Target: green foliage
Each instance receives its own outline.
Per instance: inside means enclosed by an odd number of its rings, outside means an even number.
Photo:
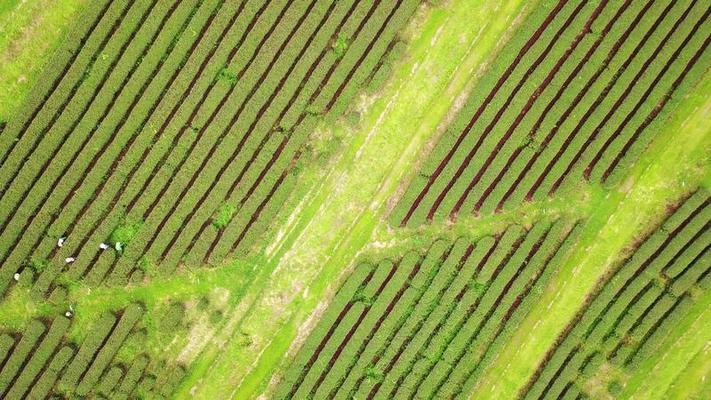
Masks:
[[[348,113],[347,113],[345,117],[345,120],[348,125],[352,127],[357,127],[360,121],[361,117],[361,113],[360,113],[356,111],[352,111]]]
[[[146,350],[147,334],[145,330],[141,329],[130,334],[126,339],[119,349],[114,358],[114,362],[121,362],[128,363]]]
[[[353,297],[352,300],[354,302],[360,302],[367,306],[369,306],[373,304],[374,299],[368,296],[364,293],[365,289],[365,287],[360,287],[356,292]]]
[[[312,104],[307,106],[304,110],[304,112],[308,114],[308,115],[317,116],[321,115],[323,113],[323,109],[322,109],[315,105]]]
[[[227,68],[225,66],[219,73],[217,77],[217,79],[222,80],[228,83],[232,86],[236,85],[238,81],[238,78],[237,73],[231,71]]]
[[[166,309],[160,317],[159,329],[166,331],[174,331],[178,327],[179,327],[184,317],[185,309],[183,305],[179,303],[175,303],[168,306],[167,311]]]
[[[229,223],[232,219],[236,211],[236,207],[231,204],[224,202],[226,203],[221,204],[215,212],[212,219],[212,226],[219,230],[225,228]]]
[[[484,271],[489,274],[482,278],[481,282],[472,278],[463,279],[457,291],[461,289],[463,301],[474,301],[470,298],[476,298],[479,305],[479,299],[483,294],[487,294],[482,303],[481,310],[477,309],[475,314],[470,313],[466,315],[462,314],[458,315],[452,315],[452,313],[459,309],[455,306],[459,303],[452,301],[442,301],[442,294],[453,285],[454,277],[457,274],[443,274],[437,275],[439,270],[445,268],[440,262],[431,262],[422,268],[422,273],[411,279],[407,279],[407,284],[402,284],[406,279],[399,276],[393,278],[391,286],[387,287],[386,295],[391,295],[402,287],[405,294],[402,301],[403,306],[398,305],[398,307],[387,323],[392,325],[396,319],[401,318],[407,321],[407,325],[401,324],[392,331],[397,331],[404,326],[403,332],[414,326],[418,328],[411,330],[415,332],[422,326],[423,322],[432,315],[445,321],[440,325],[436,327],[437,330],[435,334],[439,335],[436,339],[448,341],[444,346],[437,342],[433,345],[434,351],[412,357],[408,362],[415,363],[413,360],[420,360],[434,355],[436,357],[430,361],[442,359],[449,342],[456,344],[452,348],[459,350],[465,345],[470,344],[470,342],[467,338],[460,334],[460,332],[467,332],[468,326],[465,329],[453,323],[448,323],[457,317],[463,321],[476,320],[475,318],[482,318],[481,314],[491,311],[495,317],[488,318],[477,327],[477,332],[483,333],[476,339],[481,341],[470,348],[475,349],[471,352],[473,353],[492,349],[488,345],[487,338],[495,337],[502,330],[497,330],[499,326],[493,324],[502,321],[501,312],[504,308],[503,306],[509,306],[512,302],[512,297],[524,292],[528,284],[532,281],[524,281],[532,276],[539,277],[531,271],[532,265],[538,265],[533,262],[529,263],[528,259],[522,260],[519,265],[518,258],[514,257],[513,260],[517,261],[510,264],[506,263],[502,263],[502,271],[497,270],[496,274],[491,273],[494,268],[492,262],[485,266]],[[96,353],[84,349],[88,346],[83,346],[81,352],[72,363],[72,367],[68,369],[69,374],[74,374],[78,376],[86,376],[89,383],[83,383],[83,392],[89,392],[93,386],[93,383],[98,382],[103,370],[111,367],[112,358],[111,357],[112,352],[116,354],[116,357],[120,358],[123,350],[133,356],[139,352],[141,345],[145,340],[146,333],[142,329],[137,331],[133,330],[133,320],[125,323],[123,319],[121,324],[110,337],[96,333],[92,330],[86,334],[91,336],[85,342],[89,343],[88,347],[100,348],[96,343],[105,343],[103,353],[98,357],[94,357]],[[123,221],[111,232],[110,238],[110,242],[115,245],[119,243],[126,245],[134,239],[142,225],[142,222],[130,223]],[[331,40],[331,34],[327,35],[320,45],[322,49],[330,44],[333,52],[337,59],[342,59],[352,44],[351,50],[356,50],[356,47],[364,46],[358,41],[351,44],[346,34],[341,33],[333,40]],[[216,229],[221,230],[225,229],[238,211],[235,207],[227,203],[223,203],[218,208],[212,217],[212,224]],[[182,309],[177,313],[173,312],[177,309],[173,306],[167,309],[165,314],[160,316],[159,321],[160,329],[165,332],[174,333],[175,328],[179,326],[183,316]],[[371,286],[361,285],[350,298],[352,302],[362,303],[355,306],[362,309],[362,305],[368,306],[372,306],[380,294],[374,295],[366,291],[366,287],[371,288]],[[257,165],[261,166],[266,162],[267,156],[271,155],[273,148],[267,147],[267,151],[262,151],[260,143],[260,153],[254,159],[245,164],[245,169],[249,178],[255,178],[260,171],[259,169],[249,167],[249,163],[253,162]],[[345,94],[352,93],[353,90],[357,90],[358,80],[352,79],[357,83],[352,86],[350,82],[342,81],[338,81],[338,72],[332,80],[337,83],[329,83],[333,88],[339,88],[338,93],[342,96],[338,100],[340,105],[346,101],[341,99],[349,96],[342,94],[341,90],[345,87]],[[267,175],[264,180],[265,184],[261,184],[254,193],[253,201],[267,199],[266,194],[274,185],[276,178],[272,175]],[[223,318],[222,312],[211,310],[209,301],[202,297],[197,308],[209,314],[210,322],[216,325],[220,323]],[[332,109],[330,104],[326,106],[329,100],[314,103],[306,108],[305,112],[310,116],[321,116],[327,112],[331,113]],[[332,136],[324,139],[321,143],[323,147],[311,147],[318,155],[331,154],[331,144],[335,150],[339,144]],[[376,365],[367,365],[364,375],[370,380],[380,382],[384,380],[384,375],[390,372],[379,370]],[[146,257],[141,257],[138,262],[137,265],[140,270],[146,272],[154,277],[157,273],[154,263]],[[226,67],[218,72],[217,79],[227,82],[233,86],[237,84],[237,74],[229,71]],[[93,65],[89,65],[85,71],[86,75],[78,78],[81,81],[86,80],[88,84],[94,84],[100,77],[99,68],[95,68],[96,74],[89,74]],[[243,154],[249,154],[253,149],[257,155],[256,147],[259,142],[260,135],[267,135],[272,134],[267,131],[255,132],[254,136],[256,139],[246,143],[245,147],[249,146],[250,151],[245,150]],[[509,293],[501,298],[502,306],[498,305],[498,298],[495,304],[488,294],[493,292],[495,295],[502,287],[511,288]],[[251,336],[243,332],[238,333],[237,343],[241,346],[250,346],[252,342]],[[525,136],[521,142],[523,146],[528,145],[529,150],[537,150],[540,142],[533,142],[538,138],[530,139],[530,136]],[[29,262],[36,272],[41,272],[47,264],[47,260],[43,260],[35,261],[34,259]],[[414,336],[403,335],[394,340],[391,336],[382,342],[386,347],[393,343],[398,343],[399,339],[410,341]],[[345,119],[350,125],[356,125],[361,118],[355,111],[345,117]],[[214,142],[207,142],[207,140],[213,140],[212,136],[206,136],[206,146],[211,146],[220,144],[224,139],[225,143],[230,139],[223,136],[214,140]],[[288,161],[284,162],[280,159],[272,169],[278,173],[288,168]],[[188,136],[192,141],[199,131],[199,129],[192,126],[185,126],[188,130]],[[246,221],[253,215],[255,215],[262,209],[256,210],[253,209],[238,216]],[[366,57],[364,66],[360,69],[367,70],[377,61],[377,57],[372,57],[372,60]],[[290,145],[295,148],[301,148],[303,136],[293,135],[297,136]],[[451,367],[456,367],[460,359],[455,355],[451,356],[447,353],[447,362],[456,361],[451,363]],[[298,80],[293,81],[289,79],[285,85],[285,92],[289,91],[291,85],[295,87],[299,84]],[[177,221],[169,220],[171,226],[165,230],[176,229],[175,223],[182,224],[176,227],[182,229],[184,221]],[[206,100],[206,104],[220,104],[221,99],[211,97]],[[96,364],[100,367],[90,367],[84,360],[96,358]],[[148,374],[146,380],[150,380],[162,382],[162,376],[159,372],[159,378],[152,377]],[[66,384],[63,378],[62,385],[69,390],[78,382],[69,382],[72,384]],[[168,169],[175,167],[174,160],[171,159],[165,164]],[[144,60],[142,56],[133,65],[138,65],[144,62],[149,63],[149,59]],[[542,246],[541,254],[547,251],[550,247],[548,242]],[[534,293],[540,294],[544,285],[534,287]],[[182,106],[179,112],[182,118],[182,112],[188,113],[193,111],[187,107],[183,107],[188,110],[184,110]],[[122,130],[117,135],[125,133],[127,137],[121,136],[121,140],[129,137],[133,137],[133,131],[129,135]],[[166,179],[166,182],[159,182],[168,184],[171,178],[166,178],[161,174],[155,179]],[[668,286],[666,281],[659,281],[659,287],[664,289]],[[483,152],[492,147],[489,142],[484,143]],[[397,368],[411,368],[413,365],[408,365],[404,364],[397,365]],[[516,302],[521,301],[524,306],[526,300],[523,296],[520,298],[516,297]],[[425,172],[419,174],[421,177],[428,178],[432,174]],[[509,148],[501,148],[502,155],[506,155]],[[138,319],[140,311],[132,311],[136,314],[131,318]],[[508,285],[504,277],[511,278],[512,285]],[[500,100],[500,99],[495,99],[491,109],[493,109]],[[174,176],[175,171],[168,171],[167,177]],[[146,194],[146,198],[151,199],[155,192]],[[103,53],[101,59],[109,62],[106,55]],[[151,387],[154,382],[150,382],[146,391],[151,391]],[[433,291],[433,286],[443,289],[440,291]],[[163,54],[160,59],[169,62],[170,58],[164,58]],[[378,39],[375,47],[376,49],[382,42]],[[183,62],[187,61],[189,56],[183,55]],[[114,83],[113,79],[105,86],[109,87]],[[413,291],[402,285],[412,285]],[[154,155],[152,151],[149,157],[160,157],[160,155]],[[63,278],[59,278],[54,283],[61,283]],[[107,121],[112,121],[113,115],[107,117]],[[108,155],[105,157],[109,163],[112,159]],[[508,332],[509,326],[505,326],[503,332]],[[529,120],[524,120],[524,124],[520,126],[525,127]],[[516,143],[515,141],[518,136],[514,136],[511,143]],[[123,318],[130,317],[131,313],[126,313]],[[187,204],[187,206],[198,206],[201,204]],[[381,339],[378,335],[373,342],[376,342]],[[335,89],[330,92],[323,91],[328,94],[335,93]],[[120,97],[117,104],[121,105],[122,97]],[[128,360],[133,357],[123,356],[124,359]],[[301,107],[294,107],[299,112],[300,114]],[[271,201],[278,206],[282,204],[278,202]],[[147,172],[141,169],[139,175]],[[154,186],[159,187],[159,184],[151,185],[150,190]],[[192,229],[192,226],[185,226],[185,229]],[[260,332],[254,331],[255,338]],[[301,105],[302,106],[308,102],[305,99]],[[108,166],[100,164],[97,168]],[[121,348],[122,339],[126,340]],[[246,125],[254,121],[245,121]],[[141,140],[135,142],[138,147]],[[282,199],[276,195],[273,199]],[[270,213],[264,213],[269,219]],[[506,94],[506,87],[501,91]],[[98,327],[100,332],[102,332],[103,327]],[[140,133],[142,128],[136,126]],[[284,154],[294,155],[288,151]],[[502,278],[496,280],[500,273]],[[244,85],[250,85],[254,82],[249,82]],[[185,146],[185,143],[180,143],[179,146]],[[208,215],[202,215],[201,218],[206,218]],[[89,318],[94,315],[88,315],[84,318]],[[260,91],[258,97],[264,95]],[[223,249],[225,253],[231,249]],[[613,388],[609,388],[610,392],[613,393]],[[270,51],[267,46],[264,51]],[[287,135],[292,135],[291,129]],[[614,338],[615,334],[607,337]],[[210,110],[206,110],[206,114],[209,114]],[[440,307],[440,300],[444,305]],[[163,108],[170,109],[169,105]],[[427,278],[422,278],[418,281],[419,276]],[[535,47],[531,52],[537,51]],[[312,90],[317,94],[317,89]],[[488,180],[488,175],[483,178]],[[175,295],[173,290],[170,295]],[[112,326],[114,326],[113,321],[110,321]],[[363,364],[358,367],[363,369]],[[574,372],[569,375],[574,377]],[[358,78],[359,74],[355,74],[356,78]],[[542,96],[548,96],[547,92]],[[137,110],[141,110],[142,104]],[[272,112],[273,108],[266,112]],[[129,120],[129,126],[133,122]],[[290,127],[294,125],[284,124]],[[493,286],[489,290],[489,284]],[[465,292],[468,288],[471,292]],[[307,82],[304,84],[308,85],[311,83]],[[238,135],[233,135],[236,137],[242,137]],[[408,264],[411,269],[413,265]],[[178,79],[185,79],[182,76]],[[480,159],[478,156],[475,162]],[[498,170],[495,167],[491,170]],[[171,291],[165,288],[166,292]],[[466,306],[460,309],[465,310]],[[164,367],[165,364],[158,364]],[[318,49],[318,45],[313,47]],[[91,85],[87,87],[91,90]],[[321,91],[321,86],[317,88]],[[215,133],[215,138],[219,135]],[[99,163],[104,162],[99,159]],[[478,274],[475,279],[479,279]],[[434,326],[429,327],[434,330]],[[430,341],[426,341],[428,346]],[[504,116],[504,121],[507,117],[508,116]],[[319,79],[313,79],[315,82]],[[201,84],[195,87],[201,87]],[[224,148],[230,148],[225,145]],[[284,159],[290,159],[285,156]],[[194,160],[189,159],[191,163]],[[349,318],[355,318],[353,315]],[[325,95],[324,98],[330,97]],[[419,345],[423,342],[416,343]],[[157,144],[155,148],[159,148]],[[189,153],[186,157],[190,157]],[[132,264],[130,268],[134,268]],[[368,340],[372,339],[368,336]],[[158,373],[154,371],[150,373]],[[140,378],[136,377],[136,381]],[[494,282],[489,282],[489,279]],[[117,348],[120,348],[117,353]],[[491,164],[495,166],[498,164]],[[515,281],[514,278],[519,279]],[[391,332],[384,332],[390,334]]]
[[[153,374],[145,376],[139,381],[135,395],[139,399],[149,399],[155,397],[151,395],[151,388],[156,384],[156,378]]]
[[[365,369],[365,374],[366,378],[372,381],[377,382],[382,382],[384,378],[384,376],[383,372],[374,365],[370,365]]]
[[[78,285],[78,282],[66,272],[62,272],[64,273],[61,273],[56,277],[54,281],[55,285],[69,288]]]
[[[151,259],[146,256],[142,256],[135,265],[139,270],[143,272],[149,277],[154,278],[159,275],[158,266]]]
[[[96,349],[98,352],[96,357],[86,357],[90,359],[83,360],[89,368],[83,376],[76,387],[76,393],[81,396],[87,395],[98,382],[104,370],[109,364],[131,331],[133,327],[143,314],[143,308],[135,304],[130,304],[123,312],[121,318],[104,343],[100,343],[101,350]]]
[[[42,258],[32,257],[29,262],[29,265],[32,270],[36,273],[40,273],[45,270],[45,269],[49,264],[49,260]]]
[[[472,280],[469,284],[469,290],[478,295],[483,293],[486,290],[487,286],[485,283],[477,282],[476,280]]]
[[[618,396],[621,394],[624,387],[623,386],[619,381],[615,380],[613,380],[607,385],[607,389],[610,395],[614,396]]]
[[[209,320],[212,325],[217,325],[222,321],[224,317],[222,312],[218,310],[211,312]]]
[[[109,237],[109,241],[115,248],[118,242],[120,249],[117,249],[120,253],[126,245],[127,245],[135,238],[143,223],[142,221],[130,222],[132,221],[123,220],[119,225],[115,227]]]
[[[251,335],[241,330],[240,330],[238,335],[238,345],[241,347],[249,347],[253,342]]]
[[[340,59],[344,56],[347,50],[349,45],[349,41],[347,37],[343,34],[339,34],[332,45],[332,49],[337,58]]]
[[[210,302],[207,296],[201,296],[197,303],[197,308],[199,311],[203,311],[207,310],[210,305]]]

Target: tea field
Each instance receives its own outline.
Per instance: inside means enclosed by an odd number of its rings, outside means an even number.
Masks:
[[[12,0],[0,5],[0,372],[0,399],[254,399],[707,399],[711,394],[711,4],[697,0],[110,0],[80,1]]]

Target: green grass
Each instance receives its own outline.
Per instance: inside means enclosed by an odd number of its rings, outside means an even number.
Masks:
[[[626,384],[619,399],[643,399],[647,400],[675,398],[690,398],[694,388],[699,385],[698,372],[709,374],[709,360],[695,360],[697,353],[705,354],[708,358],[709,343],[711,343],[711,291],[706,291],[695,303],[691,311],[668,333],[665,341],[659,346],[659,350],[641,364]],[[693,362],[697,365],[691,365],[700,372],[690,371],[686,378],[678,379],[688,365]],[[666,392],[674,382],[677,386],[671,394]],[[686,391],[688,395],[682,395]]]
[[[0,1],[0,20],[6,21],[7,15],[15,9],[16,9],[20,0],[4,0]]]
[[[674,400],[691,399],[706,399],[711,397],[711,342],[707,341],[703,349],[699,351],[681,372],[670,386],[665,394],[665,398]]]
[[[146,314],[148,325],[155,328],[150,320],[160,316],[159,308],[168,302],[181,302],[206,296],[218,289],[223,288],[231,294],[227,304],[233,305],[241,299],[253,277],[253,266],[264,262],[258,258],[250,258],[219,268],[187,270],[172,276],[157,276],[143,283],[126,286],[90,286],[81,282],[67,282],[69,291],[66,299],[59,304],[37,300],[28,287],[16,286],[12,291],[0,304],[0,328],[17,330],[22,329],[32,318],[49,317],[63,313],[71,305],[75,311],[71,330],[68,336],[76,342],[81,342],[91,330],[92,325],[102,313],[121,310],[132,303],[141,302],[149,310]],[[149,331],[149,335],[161,334],[154,329]]]
[[[58,47],[67,32],[72,29],[74,18],[88,2],[87,0],[63,0],[59,1],[45,0],[24,1],[14,0],[1,0],[0,5],[0,121],[7,122],[22,103],[33,85],[41,76],[41,71],[54,50]]]

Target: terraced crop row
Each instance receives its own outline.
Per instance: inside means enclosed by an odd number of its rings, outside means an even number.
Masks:
[[[355,94],[372,80],[398,41],[397,34],[417,7],[419,0],[306,1],[208,0],[157,0],[148,2],[94,1],[85,14],[85,24],[74,33],[67,53],[54,58],[55,66],[64,72],[35,90],[41,95],[5,128],[2,136],[0,174],[0,289],[6,293],[16,271],[34,274],[34,291],[39,296],[48,293],[61,297],[63,289],[55,287],[55,278],[63,272],[69,280],[83,278],[92,285],[107,280],[118,284],[141,279],[146,272],[171,273],[181,261],[192,265],[213,264],[248,250],[286,200],[295,180],[293,168],[301,155],[301,147],[320,117],[341,115]],[[110,244],[111,250],[100,249],[100,243]],[[56,245],[59,238],[66,238],[61,249]]]
[[[711,40],[710,7],[706,2],[693,0],[673,1],[594,1],[542,1],[507,44],[473,91],[467,103],[430,155],[391,215],[392,224],[416,226],[426,221],[453,219],[459,214],[486,213],[517,206],[522,202],[541,199],[586,181],[612,184],[619,179],[624,168],[634,162],[656,134],[660,125],[674,109],[683,95],[711,66],[711,53],[707,49]]]
[[[691,196],[654,232],[645,240],[633,254],[601,287],[587,307],[569,325],[565,336],[560,338],[557,346],[551,350],[530,381],[521,397],[528,399],[544,399],[577,398],[581,396],[598,397],[605,393],[612,396],[618,395],[626,379],[643,360],[658,351],[660,343],[700,296],[711,288],[709,278],[711,270],[711,234],[711,196],[703,188]]]
[[[467,393],[481,368],[504,342],[528,308],[537,298],[549,277],[576,237],[575,223],[560,220],[552,223],[540,221],[528,231],[514,225],[498,236],[482,238],[475,243],[462,237],[453,243],[437,240],[424,255],[414,251],[395,261],[385,260],[376,265],[359,265],[346,281],[292,363],[276,393],[276,398],[408,398],[414,397],[447,398]]]
[[[24,398],[37,399],[49,398],[52,394],[74,394],[79,396],[96,395],[101,394],[111,398],[127,398],[137,390],[137,385],[147,365],[147,358],[142,355],[137,356],[128,370],[123,364],[112,362],[118,350],[130,335],[137,334],[136,326],[143,313],[142,306],[131,305],[117,314],[106,314],[97,320],[92,331],[80,345],[68,341],[65,337],[71,320],[63,316],[59,316],[50,321],[32,320],[23,332],[14,335],[4,334],[0,335],[0,397],[16,399]]]

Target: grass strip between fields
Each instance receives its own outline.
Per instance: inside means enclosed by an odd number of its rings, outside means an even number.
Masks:
[[[660,351],[655,352],[653,356],[643,362],[628,382],[620,398],[649,400],[670,398],[667,394],[667,390],[673,383],[684,389],[691,389],[696,385],[698,376],[692,373],[689,377],[692,381],[686,382],[677,379],[698,353],[706,353],[707,357],[711,340],[711,291],[706,291],[695,303],[693,307],[683,320],[676,324],[673,330],[668,333],[666,339],[659,347]],[[706,357],[705,363],[700,361],[702,372],[709,372],[709,361]],[[693,398],[678,395],[674,398]]]
[[[511,225],[532,226],[537,222],[545,219],[554,220],[559,218],[584,219],[590,215],[597,204],[603,201],[607,192],[604,188],[596,184],[582,184],[575,187],[575,190],[543,200],[522,203],[516,207],[512,207],[497,213],[489,214],[475,214],[459,216],[454,223],[436,224],[423,224],[414,228],[407,227],[401,228],[393,228],[387,225],[381,225],[364,252],[375,263],[384,258],[395,258],[414,248],[426,248],[437,239],[453,241],[462,236],[474,240],[502,232]]]
[[[384,223],[381,213],[403,178],[411,174],[427,142],[432,139],[456,100],[471,84],[501,44],[503,35],[512,31],[518,16],[522,13],[524,1],[516,0],[499,1],[457,0],[440,7],[420,10],[414,21],[419,24],[408,47],[406,59],[397,66],[382,91],[364,113],[356,133],[326,177],[316,184],[303,205],[298,208],[297,221],[273,248],[271,263],[261,267],[265,272],[251,287],[237,310],[239,321],[228,325],[225,344],[217,351],[209,351],[192,367],[178,394],[178,398],[252,398],[264,391],[270,378],[283,363],[285,354],[302,333],[300,328],[338,278],[352,263],[360,250],[370,241],[377,226]],[[251,335],[252,345],[244,346],[227,336],[234,332]],[[349,137],[345,132],[333,132],[336,137]],[[348,129],[337,125],[335,131]]]
[[[39,79],[42,68],[63,39],[65,34],[72,28],[74,19],[83,6],[88,3],[87,0],[70,0],[52,1],[48,0],[30,1],[16,1],[12,0],[0,6],[0,122],[7,122],[22,103],[33,85]]]
[[[665,207],[701,183],[706,176],[711,146],[711,127],[708,123],[711,113],[711,76],[706,76],[686,98],[665,125],[662,132],[634,167],[626,181],[617,189],[612,190],[587,222],[582,237],[575,250],[546,289],[543,296],[518,328],[517,333],[488,367],[471,394],[470,398],[515,398],[558,337],[591,295],[602,278],[606,276],[635,241],[651,231],[665,214]]]
[[[63,282],[69,290],[66,298],[60,304],[41,300],[32,294],[29,287],[17,285],[0,304],[0,328],[12,330],[23,330],[33,318],[43,317],[48,318],[63,314],[70,305],[75,312],[69,336],[76,342],[81,342],[90,331],[93,324],[102,313],[119,311],[134,302],[140,302],[150,309],[172,301],[182,301],[202,296],[217,289],[229,290],[232,302],[239,300],[250,282],[249,273],[253,264],[260,262],[255,259],[234,262],[222,268],[186,270],[172,276],[154,276],[147,283],[127,286],[108,286],[92,287],[82,282]]]
[[[711,341],[707,340],[705,346],[694,357],[669,387],[663,398],[673,400],[704,399],[711,398]]]

